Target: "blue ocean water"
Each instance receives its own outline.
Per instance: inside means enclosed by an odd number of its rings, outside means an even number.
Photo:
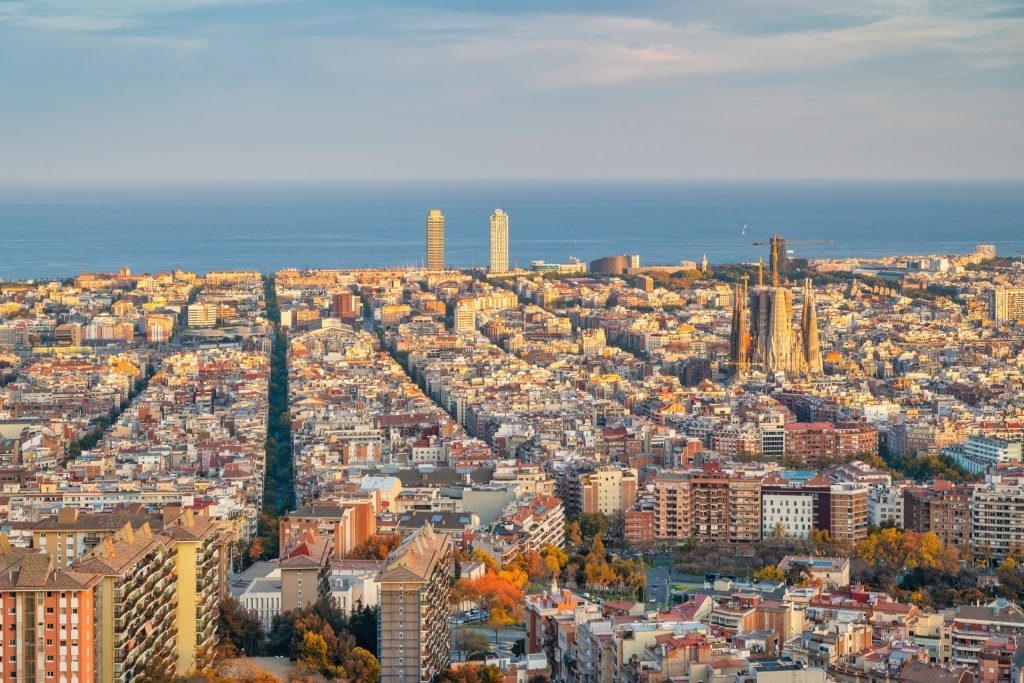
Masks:
[[[979,243],[995,244],[1000,255],[1013,256],[1024,253],[1024,182],[670,181],[408,181],[331,183],[0,187],[0,243],[3,247],[0,278],[65,277],[85,271],[112,271],[124,265],[139,273],[182,268],[202,272],[227,269],[332,268],[421,264],[425,249],[425,217],[429,208],[441,208],[446,218],[446,263],[456,268],[488,263],[489,216],[495,207],[510,215],[510,258],[523,267],[533,260],[564,261],[572,255],[586,261],[613,254],[636,253],[644,264],[675,264],[682,260],[699,261],[705,253],[711,263],[753,261],[761,252],[752,243],[778,233],[791,240],[833,240],[828,245],[791,246],[795,257],[830,257],[968,253]]]

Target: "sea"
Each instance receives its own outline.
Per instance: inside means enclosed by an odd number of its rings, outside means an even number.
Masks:
[[[673,265],[706,257],[711,264],[767,260],[766,248],[754,245],[776,234],[785,237],[795,258],[838,258],[971,253],[977,244],[995,244],[999,256],[1020,257],[1024,249],[1024,181],[553,181],[439,180],[375,182],[37,184],[0,186],[0,280],[63,278],[86,272],[110,272],[126,266],[134,273],[156,273],[178,268],[200,272],[249,268],[268,273],[283,268],[348,268],[422,265],[425,257],[425,217],[432,207],[445,215],[446,266],[462,268],[487,265],[489,258],[489,217],[496,207],[509,214],[510,264],[528,268],[533,261],[564,262],[573,257],[586,261],[615,254],[637,254],[645,265]]]

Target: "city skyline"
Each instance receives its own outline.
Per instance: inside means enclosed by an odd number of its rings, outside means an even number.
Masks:
[[[1024,103],[1022,10],[1006,3],[881,2],[866,0],[837,7],[801,0],[770,7],[747,0],[725,2],[525,3],[496,6],[441,0],[408,0],[383,7],[366,3],[178,0],[171,4],[53,0],[45,3],[0,2],[0,83],[8,96],[0,120],[0,181],[99,179],[571,178],[791,178],[1024,177],[1024,145],[1015,123]],[[480,150],[501,150],[500,165]]]

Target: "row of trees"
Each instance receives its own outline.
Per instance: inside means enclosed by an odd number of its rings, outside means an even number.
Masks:
[[[266,483],[264,489],[263,511],[260,516],[256,535],[250,542],[247,548],[240,548],[239,558],[242,566],[247,566],[256,561],[279,557],[279,518],[282,513],[295,507],[294,474],[292,456],[290,416],[288,398],[287,349],[287,334],[279,329],[280,315],[273,278],[268,278],[264,284],[267,318],[275,325],[276,335],[271,354],[268,396],[268,413],[267,436],[265,447],[266,469]]]

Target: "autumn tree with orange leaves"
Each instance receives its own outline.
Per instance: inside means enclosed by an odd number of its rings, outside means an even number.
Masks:
[[[397,534],[380,534],[371,536],[361,543],[354,547],[347,555],[347,559],[376,560],[382,560],[401,543],[402,537]]]
[[[475,579],[458,579],[452,589],[452,604],[459,604],[465,601],[471,602],[489,613],[488,624],[495,629],[496,638],[501,628],[521,622],[524,616],[525,588],[528,577],[523,570],[511,564],[498,572],[489,569],[483,576]]]

